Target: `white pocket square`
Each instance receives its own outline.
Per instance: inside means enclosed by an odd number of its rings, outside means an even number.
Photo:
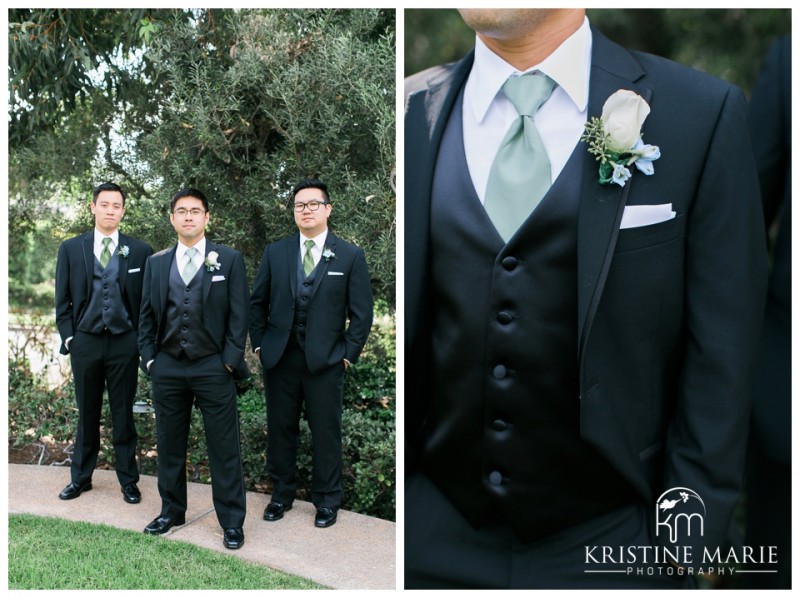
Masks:
[[[133,269],[128,269],[127,273],[133,273],[140,272],[141,270],[141,268],[135,268]]]
[[[667,221],[675,218],[676,212],[672,210],[672,203],[667,204],[653,205],[637,205],[625,206],[620,227],[622,229],[641,227],[655,224]]]
[[[225,280],[225,276],[223,275],[216,275],[212,277],[212,283],[214,282],[223,281]]]
[[[345,274],[342,272],[338,272],[330,271],[326,273],[329,275],[338,276],[342,276]]]

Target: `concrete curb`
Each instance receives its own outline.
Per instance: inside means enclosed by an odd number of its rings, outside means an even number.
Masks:
[[[270,496],[252,492],[247,492],[247,516],[244,528],[246,542],[240,550],[230,551],[222,547],[222,534],[213,507],[210,485],[189,483],[186,525],[170,531],[164,538],[184,541],[312,580],[333,589],[394,589],[396,584],[395,523],[346,511],[339,511],[337,523],[329,528],[319,529],[313,525],[315,510],[311,503],[295,501],[293,509],[277,522],[265,522],[261,516]],[[106,525],[140,532],[161,511],[156,477],[143,475],[138,485],[142,493],[142,503],[132,506],[123,501],[115,471],[95,470],[92,490],[71,501],[60,500],[57,495],[69,482],[69,469],[64,467],[8,464],[8,514],[31,514]]]

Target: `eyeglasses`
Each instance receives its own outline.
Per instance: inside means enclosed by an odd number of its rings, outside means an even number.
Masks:
[[[187,216],[187,213],[193,217],[198,217],[206,212],[204,210],[197,208],[192,209],[188,210],[184,208],[179,208],[174,210],[174,214],[179,217],[183,218]]]
[[[311,211],[317,211],[321,205],[325,205],[329,203],[326,201],[312,201],[308,202],[302,202],[294,203],[294,212],[303,212],[306,207]]]

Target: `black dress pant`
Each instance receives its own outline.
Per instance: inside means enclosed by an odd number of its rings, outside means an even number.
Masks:
[[[306,415],[312,437],[313,464],[311,501],[318,508],[339,509],[343,494],[341,482],[342,458],[342,444],[341,431],[343,396],[344,365],[339,363],[314,374],[308,368],[303,350],[297,344],[288,348],[276,366],[265,372],[267,420],[267,469],[273,484],[272,500],[289,505],[294,501],[296,486],[296,461],[301,411],[304,401]]]
[[[94,334],[77,331],[70,342],[69,347],[78,411],[78,422],[75,445],[71,466],[71,481],[80,484],[90,481],[97,461],[100,443],[100,423],[102,412],[103,393],[107,385],[112,425],[112,442],[115,453],[115,466],[118,479],[121,485],[138,482],[139,474],[136,459],[137,436],[132,409],[137,389],[139,360],[136,333],[131,331],[116,335],[108,333]]]
[[[211,472],[213,503],[221,528],[242,527],[246,512],[242,463],[240,449],[239,426],[236,391],[232,377],[226,370],[219,354],[195,360],[174,357],[162,351],[158,353],[150,369],[157,422],[158,464],[158,487],[162,502],[161,515],[175,518],[184,515],[187,509],[186,457],[192,407],[196,404],[202,413]]]
[[[641,573],[635,568],[617,573],[601,572],[586,556],[586,546],[654,546],[649,519],[653,510],[642,505],[631,505],[588,520],[529,544],[521,543],[507,526],[493,525],[478,529],[473,528],[434,484],[424,474],[416,473],[405,481],[405,589],[624,589],[693,588],[696,584],[689,574],[678,575],[675,567],[644,567]],[[626,565],[612,567],[621,571],[627,569]]]

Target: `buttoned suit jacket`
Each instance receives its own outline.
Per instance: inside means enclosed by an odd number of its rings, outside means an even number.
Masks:
[[[582,142],[574,150],[582,154],[577,247],[578,350],[581,436],[625,477],[649,506],[668,488],[689,487],[701,495],[706,505],[705,537],[691,542],[720,543],[725,538],[740,491],[749,406],[748,389],[765,290],[766,264],[763,224],[743,93],[732,85],[658,57],[626,50],[593,30],[588,117],[600,116],[605,99],[621,88],[634,91],[650,103],[651,111],[643,127],[644,142],[661,147],[652,177],[635,171],[625,186],[598,184],[598,164]],[[431,69],[407,79],[405,121],[405,267],[406,365],[405,371],[406,469],[412,473],[423,458],[431,349],[431,236],[430,219],[431,191],[438,149],[452,106],[472,67],[472,53],[458,63]],[[625,205],[670,204],[677,215],[673,219],[648,226],[619,230]]]
[[[248,377],[249,373],[244,360],[244,350],[248,326],[249,291],[245,266],[242,254],[228,247],[216,244],[207,239],[205,256],[215,250],[218,254],[219,269],[209,269],[204,263],[200,272],[203,288],[203,320],[204,328],[216,345],[223,363],[234,367],[233,377],[239,379]],[[145,271],[139,330],[139,350],[141,358],[140,368],[148,375],[147,363],[159,352],[165,329],[170,270],[177,250],[177,245],[157,253],[148,259]]]
[[[65,355],[69,353],[64,341],[74,335],[79,321],[88,305],[91,293],[94,268],[94,230],[70,239],[60,245],[57,258],[55,294],[56,298],[56,323],[62,341],[60,353]],[[127,246],[129,250],[127,257],[119,256],[120,261],[118,283],[123,301],[135,331],[138,327],[143,278],[146,260],[154,252],[149,245],[137,239],[119,233],[117,249]]]
[[[352,363],[356,363],[370,331],[373,317],[373,302],[368,268],[363,250],[341,239],[329,231],[324,246],[334,255],[329,259],[323,256],[318,263],[307,314],[305,348],[307,365],[312,372],[318,372],[345,359]],[[266,246],[255,281],[251,300],[250,331],[252,348],[260,348],[260,359],[265,369],[271,369],[278,363],[286,348],[293,327],[299,251],[299,234],[295,234]]]

